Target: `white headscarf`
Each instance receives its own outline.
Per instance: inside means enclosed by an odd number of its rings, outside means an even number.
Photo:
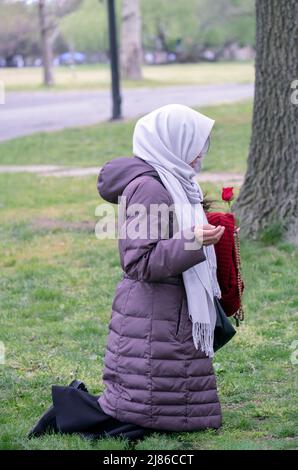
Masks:
[[[215,121],[186,106],[178,104],[171,104],[159,108],[139,119],[136,124],[133,137],[133,153],[154,167],[172,197],[175,207],[175,211],[180,231],[196,225],[208,223],[205,213],[202,206],[203,194],[201,189],[194,179],[196,173],[189,164],[198,156],[208,151],[210,134]],[[214,295],[220,298],[221,294],[216,275],[216,257],[213,245],[202,246],[207,259],[183,272],[183,278],[186,291],[189,315],[192,321],[192,326],[193,339],[196,349],[200,348],[206,355],[211,357],[214,355],[213,346],[214,329],[216,321],[216,312],[214,304]]]

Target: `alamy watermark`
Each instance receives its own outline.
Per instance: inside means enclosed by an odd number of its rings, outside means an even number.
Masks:
[[[95,216],[100,218],[95,227],[95,234],[98,239],[127,239],[134,240],[139,239],[148,240],[155,240],[171,238],[184,240],[184,246],[185,250],[196,250],[202,246],[203,242],[203,212],[197,206],[194,212],[190,204],[173,204],[170,206],[164,203],[158,204],[153,203],[148,205],[138,203],[127,205],[127,200],[126,195],[118,198],[117,210],[112,204],[104,203],[97,206],[95,210]],[[180,230],[179,227],[188,227],[188,229]],[[194,226],[196,226],[196,234],[194,235]]]

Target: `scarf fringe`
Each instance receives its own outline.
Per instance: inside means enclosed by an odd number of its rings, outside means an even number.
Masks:
[[[192,326],[192,334],[195,347],[198,351],[199,346],[203,352],[209,357],[213,357],[214,355],[213,345],[214,337],[214,332],[213,332],[210,324],[195,322]]]

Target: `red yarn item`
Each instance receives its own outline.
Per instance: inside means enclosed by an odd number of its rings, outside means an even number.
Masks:
[[[209,223],[216,226],[220,225],[225,226],[225,230],[219,242],[214,245],[217,261],[217,278],[221,290],[222,296],[219,300],[227,316],[232,316],[237,312],[241,304],[241,300],[239,295],[238,280],[237,282],[238,271],[236,254],[236,249],[234,237],[235,225],[235,218],[232,213],[212,212],[205,212]],[[244,289],[244,284],[241,279],[241,296]]]

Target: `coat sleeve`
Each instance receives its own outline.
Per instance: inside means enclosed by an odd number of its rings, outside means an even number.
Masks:
[[[146,181],[142,181],[136,185],[131,195],[127,197],[127,208],[125,226],[126,231],[136,223],[136,217],[142,223],[147,224],[147,228],[146,235],[142,238],[129,237],[125,231],[126,236],[119,240],[120,250],[122,253],[122,266],[125,272],[131,277],[135,279],[151,281],[156,281],[171,276],[177,276],[191,267],[206,260],[202,246],[196,240],[194,234],[194,227],[175,233],[174,237],[161,238],[160,217],[155,218],[149,215],[149,206],[152,204],[165,204],[169,207],[172,203],[170,196],[165,188],[158,181],[151,177],[147,177]],[[142,204],[145,210],[142,215],[130,213],[133,204]],[[149,221],[151,221],[151,226],[155,223],[159,229],[155,230],[158,236],[152,237],[152,233],[148,233]],[[166,221],[169,223],[169,216]],[[191,245],[191,249],[186,249]]]

